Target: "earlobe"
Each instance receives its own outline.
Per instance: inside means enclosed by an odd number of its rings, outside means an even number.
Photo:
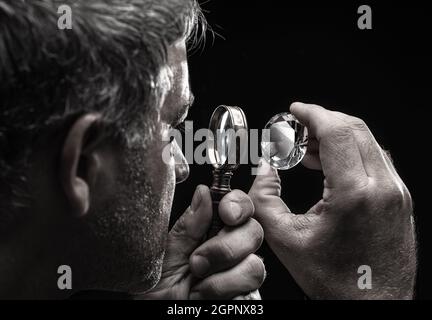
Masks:
[[[101,118],[102,115],[93,113],[84,115],[77,119],[70,129],[67,135],[63,145],[60,162],[60,177],[62,186],[72,213],[76,216],[83,216],[88,212],[90,205],[90,187],[94,185],[94,182],[98,173],[99,163],[98,156],[90,151],[87,145],[93,142],[87,140],[90,132]]]

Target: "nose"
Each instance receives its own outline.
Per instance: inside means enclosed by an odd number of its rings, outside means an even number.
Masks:
[[[183,154],[177,143],[174,140],[173,145],[174,143],[173,149],[175,161],[175,167],[176,183],[178,184],[185,181],[188,177],[190,172],[189,166],[186,159]]]
[[[188,177],[190,172],[189,167],[190,166],[186,163],[184,164],[176,165],[176,183],[178,184],[184,182]]]

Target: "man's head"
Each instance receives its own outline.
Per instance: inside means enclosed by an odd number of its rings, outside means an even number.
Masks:
[[[169,142],[163,142],[171,127],[182,121],[192,100],[189,88],[186,55],[186,40],[193,34],[201,15],[197,4],[192,0],[131,0],[59,1],[55,0],[15,1],[0,0],[0,287],[16,294],[31,295],[31,290],[45,290],[49,294],[57,291],[57,267],[64,264],[72,267],[74,290],[95,289],[141,292],[151,288],[159,278],[175,182],[183,180],[188,172],[188,166],[162,162],[162,151]],[[72,30],[58,30],[58,6],[68,4],[72,10]],[[173,153],[180,152],[173,141]]]

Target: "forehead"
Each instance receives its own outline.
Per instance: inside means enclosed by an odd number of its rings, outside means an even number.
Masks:
[[[181,39],[168,47],[168,64],[172,67],[178,66],[178,65],[183,63],[187,63],[187,50],[186,43],[185,39]]]
[[[179,108],[186,104],[190,101],[191,97],[189,82],[189,75],[187,59],[186,41],[183,39],[169,46],[168,51],[168,63],[167,67],[170,80],[170,87],[165,98],[164,104],[162,107],[162,113],[166,113],[177,112]]]

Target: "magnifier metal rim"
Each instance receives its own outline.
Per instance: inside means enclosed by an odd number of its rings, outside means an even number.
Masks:
[[[216,140],[217,132],[220,128],[215,127],[223,115],[228,112],[229,115],[228,120],[232,130],[233,129],[236,132],[241,129],[246,130],[249,128],[248,127],[245,115],[242,109],[236,106],[230,106],[222,105],[217,107],[213,113],[210,121],[209,128],[213,134],[213,140],[209,147],[209,156],[213,166],[218,169],[224,169],[233,170],[237,168],[239,164],[241,157],[240,153],[241,149],[239,144],[236,143],[236,164],[228,164],[228,157],[224,164],[217,163],[216,158]]]

